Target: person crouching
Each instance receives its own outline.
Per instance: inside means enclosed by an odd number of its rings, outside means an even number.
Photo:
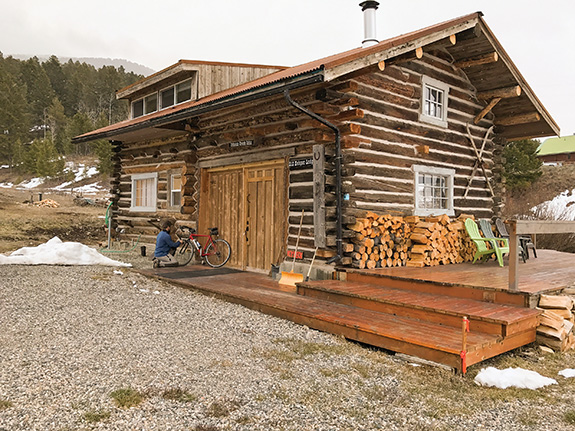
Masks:
[[[174,242],[170,236],[170,232],[173,226],[172,220],[168,219],[167,220],[163,220],[160,226],[161,230],[157,237],[155,250],[154,253],[153,266],[154,268],[170,266],[178,266],[178,263],[173,255],[174,251],[181,245],[181,241]]]

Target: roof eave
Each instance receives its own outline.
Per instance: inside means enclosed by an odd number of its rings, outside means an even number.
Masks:
[[[116,128],[112,130],[105,130],[101,132],[94,131],[72,138],[72,142],[76,144],[93,141],[101,139],[112,139],[133,132],[148,128],[154,128],[173,123],[211,111],[239,104],[263,97],[280,93],[287,89],[294,89],[324,81],[323,68],[319,68],[303,74],[284,80],[271,83],[264,86],[252,88],[245,91],[217,99],[212,100],[206,103],[199,103],[183,110],[161,116],[155,117],[122,127]]]
[[[505,134],[507,138],[516,140],[533,138],[537,137],[560,136],[560,129],[558,125],[536,95],[525,79],[495,36],[483,18],[479,17],[479,24],[483,33],[488,39],[495,49],[499,57],[499,61],[503,61],[512,75],[520,86],[523,94],[529,99],[541,117],[541,121],[545,123],[547,130],[543,127],[539,133],[526,136],[520,133],[516,134],[510,133]]]

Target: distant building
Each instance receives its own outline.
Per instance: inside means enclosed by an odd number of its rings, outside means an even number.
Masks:
[[[545,163],[575,163],[575,135],[563,137],[555,137],[546,139],[539,147],[537,150],[537,156]]]

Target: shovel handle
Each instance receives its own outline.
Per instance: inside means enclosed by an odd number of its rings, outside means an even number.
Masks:
[[[305,282],[306,281],[308,281],[311,273],[311,270],[315,260],[318,247],[316,247],[312,260],[310,264],[306,278]]]

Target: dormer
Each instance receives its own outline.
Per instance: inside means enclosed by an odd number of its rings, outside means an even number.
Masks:
[[[279,66],[274,66],[213,62],[185,60],[180,60],[179,62],[167,68],[118,91],[115,95],[117,99],[129,100],[130,106],[130,119],[136,118],[172,107],[188,101],[194,101],[210,95],[265,76],[286,68]]]

